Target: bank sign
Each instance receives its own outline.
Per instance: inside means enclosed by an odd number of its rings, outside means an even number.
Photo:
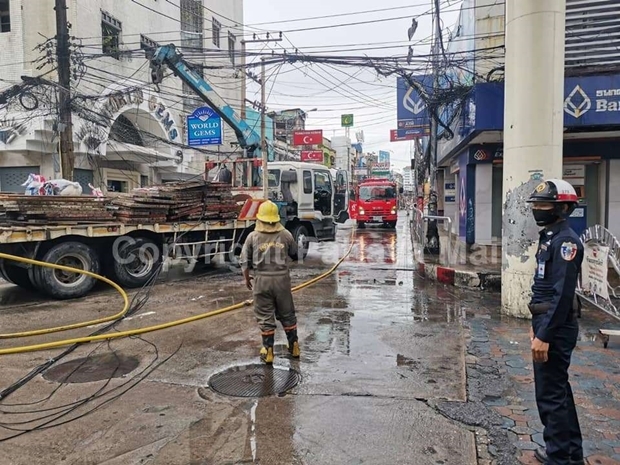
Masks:
[[[188,139],[188,146],[222,145],[222,122],[221,117],[214,112],[210,107],[200,107],[187,117]]]
[[[565,78],[565,98],[564,102],[565,122],[566,126],[586,126],[620,124],[620,75],[610,75],[608,76],[573,77]]]
[[[430,124],[430,115],[426,103],[428,97],[432,92],[432,75],[420,75],[418,76],[412,76],[407,80],[401,76],[397,80],[397,137],[402,138],[417,136],[424,136],[429,134]]]

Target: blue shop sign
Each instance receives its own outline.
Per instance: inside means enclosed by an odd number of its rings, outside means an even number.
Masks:
[[[188,139],[188,146],[222,145],[222,121],[220,116],[208,107],[200,107],[187,117]]]
[[[565,78],[564,91],[564,126],[568,127],[620,125],[620,75],[609,75],[605,76],[586,76]],[[473,99],[475,103],[475,127],[476,131],[493,130],[502,130],[504,117],[504,83],[482,83],[475,86]]]

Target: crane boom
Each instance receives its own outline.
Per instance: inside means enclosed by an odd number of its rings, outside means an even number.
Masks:
[[[185,83],[221,117],[234,131],[241,147],[247,150],[248,156],[260,158],[261,137],[249,124],[238,115],[235,111],[211,86],[203,77],[189,66],[177,51],[174,44],[158,47],[151,59],[152,77],[154,83],[159,84],[163,78],[162,65],[166,64],[173,72],[177,76]]]

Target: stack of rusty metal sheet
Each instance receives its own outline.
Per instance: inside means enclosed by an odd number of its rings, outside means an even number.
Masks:
[[[120,221],[134,221],[138,219],[144,222],[148,216],[151,222],[175,222],[191,220],[224,219],[233,219],[237,217],[238,207],[232,196],[230,185],[200,181],[185,181],[134,189],[132,193],[112,200],[113,207],[118,209],[116,214]]]
[[[114,220],[114,214],[107,209],[108,203],[105,199],[87,196],[32,196],[13,194],[0,194],[0,224],[9,225],[29,225],[102,223]]]
[[[130,193],[110,193],[105,198],[85,196],[76,197],[62,196],[31,196],[12,194],[0,194],[0,225],[53,224],[93,224],[113,221],[128,224],[140,224],[174,222],[194,220],[225,219],[236,219],[240,208],[233,199],[230,185],[200,181],[172,183],[149,187],[135,189]]]

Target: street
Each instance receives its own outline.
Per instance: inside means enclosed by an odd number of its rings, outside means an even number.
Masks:
[[[527,381],[527,322],[511,320],[506,324],[497,318],[498,296],[425,282],[413,270],[408,220],[402,214],[396,231],[371,227],[356,231],[351,254],[332,276],[295,294],[302,354],[300,361],[287,359],[284,334],[277,333],[274,371],[290,367],[302,376],[299,384],[288,392],[260,397],[223,396],[209,387],[209,377],[226,369],[257,364],[260,336],[250,307],[158,332],[80,347],[2,401],[2,439],[26,430],[39,429],[2,442],[1,464],[222,464],[245,463],[280,464],[445,464],[518,463],[520,444],[535,444],[527,434],[537,435],[532,385]],[[115,328],[121,330],[152,325],[209,311],[251,298],[240,277],[226,268],[208,271],[205,276],[174,276],[153,287],[148,304]],[[83,299],[65,302],[36,301],[17,288],[3,286],[0,325],[5,333],[96,318],[117,311],[121,299],[105,289]],[[352,229],[341,229],[336,243],[313,244],[307,260],[292,271],[295,285],[328,270],[349,247]],[[0,360],[2,390],[64,349],[4,356]],[[26,340],[2,340],[2,348],[91,334],[96,328],[85,329]],[[590,332],[581,336],[602,365],[611,362],[615,349],[597,349]],[[618,398],[609,389],[602,394],[608,408],[620,409]],[[616,435],[618,420],[594,421]],[[531,423],[514,423],[509,403]],[[585,416],[585,435],[600,434]],[[518,364],[510,348],[526,351]],[[512,375],[526,383],[520,393]],[[266,382],[259,375],[246,382]],[[499,334],[510,338],[504,347]],[[507,352],[510,365],[500,361]]]

